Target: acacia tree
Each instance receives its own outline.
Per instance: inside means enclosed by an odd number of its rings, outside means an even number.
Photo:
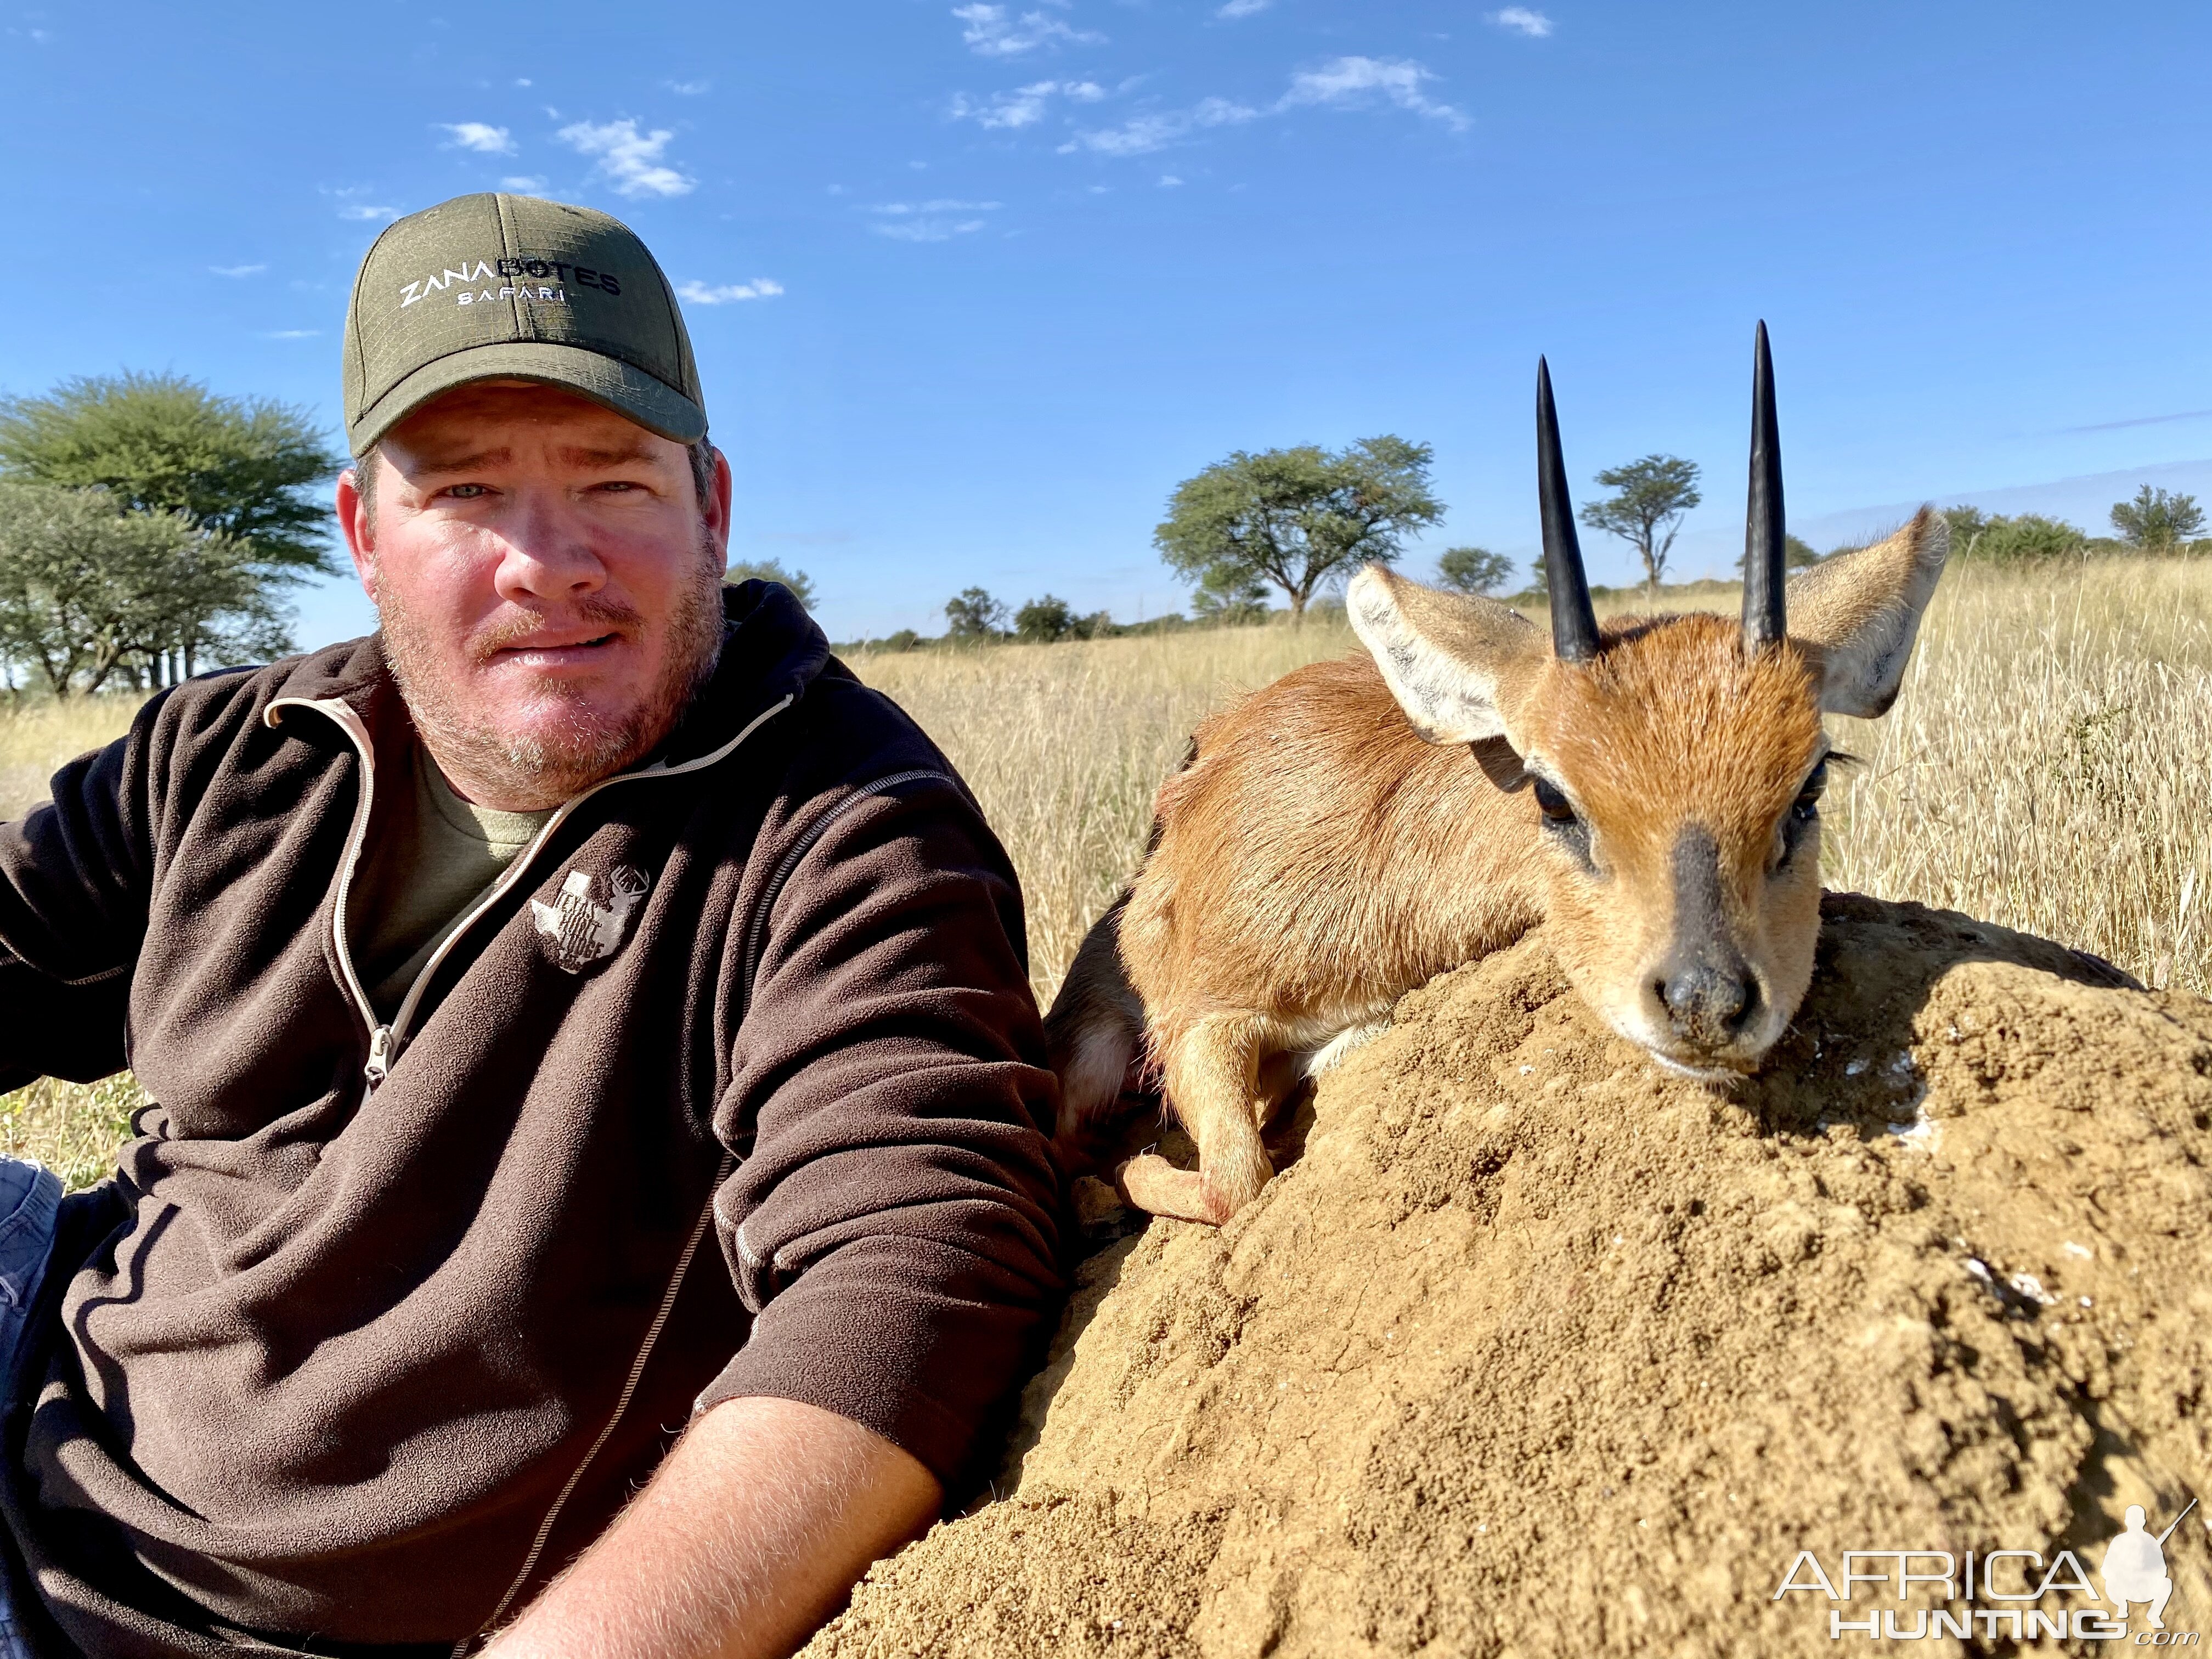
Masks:
[[[120,670],[148,661],[187,619],[208,645],[226,655],[277,654],[289,647],[283,619],[266,591],[227,538],[201,529],[185,513],[129,511],[102,489],[66,489],[36,484],[0,483],[0,655],[33,668],[56,698],[99,690]]]
[[[1636,549],[1644,568],[1647,587],[1655,597],[1683,515],[1700,503],[1699,470],[1694,462],[1668,455],[1654,454],[1599,473],[1595,483],[1615,492],[1612,496],[1584,505],[1580,516],[1586,525],[1626,539]]]
[[[330,507],[316,487],[335,476],[342,461],[306,410],[268,400],[224,398],[181,374],[129,373],[66,380],[42,396],[0,399],[0,477],[70,489],[100,488],[120,508],[151,515],[181,514],[191,526],[209,533],[201,556],[222,560],[265,592],[262,606],[274,615],[274,594],[310,575],[344,574],[330,542]],[[195,612],[179,592],[169,635],[144,647],[169,678],[192,672],[202,657],[237,649],[236,607]]]
[[[2192,495],[2172,493],[2144,483],[2131,501],[2117,503],[2111,508],[2111,522],[2122,538],[2132,544],[2148,549],[2167,550],[2194,537],[2203,526],[2204,514]]]
[[[1449,548],[1438,558],[1438,575],[1443,586],[1458,592],[1473,595],[1487,595],[1496,591],[1511,576],[1512,562],[1504,556],[1474,545]]]
[[[1006,632],[1006,607],[980,586],[973,586],[946,602],[945,608],[950,637],[963,640],[989,640],[1000,638]]]
[[[1243,610],[1270,584],[1286,593],[1293,621],[1300,619],[1316,592],[1364,562],[1395,560],[1406,532],[1438,521],[1444,509],[1428,487],[1431,447],[1387,434],[1357,441],[1339,453],[1309,445],[1257,453],[1237,452],[1178,485],[1170,500],[1168,519],[1156,528],[1154,542],[1169,567],[1199,586],[1194,607],[1206,615]]]
[[[726,568],[723,578],[724,583],[732,585],[755,579],[777,583],[789,590],[803,609],[811,611],[814,602],[814,592],[810,575],[803,571],[786,568],[775,561],[734,561]]]

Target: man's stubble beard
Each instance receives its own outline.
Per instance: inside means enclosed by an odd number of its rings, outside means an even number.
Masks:
[[[538,729],[511,737],[465,714],[437,664],[439,659],[395,591],[378,580],[376,601],[386,656],[418,732],[453,783],[490,788],[505,799],[535,802],[534,811],[558,805],[639,759],[668,734],[714,672],[722,636],[721,557],[702,529],[696,574],[680,588],[670,619],[661,678],[629,714],[611,726],[561,683],[547,684],[526,706]],[[469,660],[480,667],[496,651],[537,631],[538,618],[526,614],[483,631],[464,647]],[[586,597],[571,608],[581,622],[635,629],[641,615],[631,607]],[[550,732],[542,722],[548,702],[559,704]]]

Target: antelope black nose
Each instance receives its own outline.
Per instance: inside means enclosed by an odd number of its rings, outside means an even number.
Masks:
[[[1756,985],[1745,973],[1695,962],[1671,972],[1657,987],[1676,1036],[1701,1048],[1719,1048],[1735,1037],[1747,1021],[1756,1000]]]

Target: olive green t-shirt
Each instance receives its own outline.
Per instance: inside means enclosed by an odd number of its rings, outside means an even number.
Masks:
[[[474,805],[457,795],[426,750],[417,743],[409,748],[405,776],[390,779],[390,811],[375,815],[374,842],[356,879],[349,906],[349,932],[360,977],[380,1020],[391,1022],[416,976],[450,933],[551,817],[553,809],[531,812],[500,811]]]

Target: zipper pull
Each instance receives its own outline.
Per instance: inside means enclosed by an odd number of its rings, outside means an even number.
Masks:
[[[372,1033],[368,1057],[364,1069],[369,1089],[373,1091],[384,1079],[389,1072],[392,1058],[392,1029],[388,1025],[379,1025]]]

